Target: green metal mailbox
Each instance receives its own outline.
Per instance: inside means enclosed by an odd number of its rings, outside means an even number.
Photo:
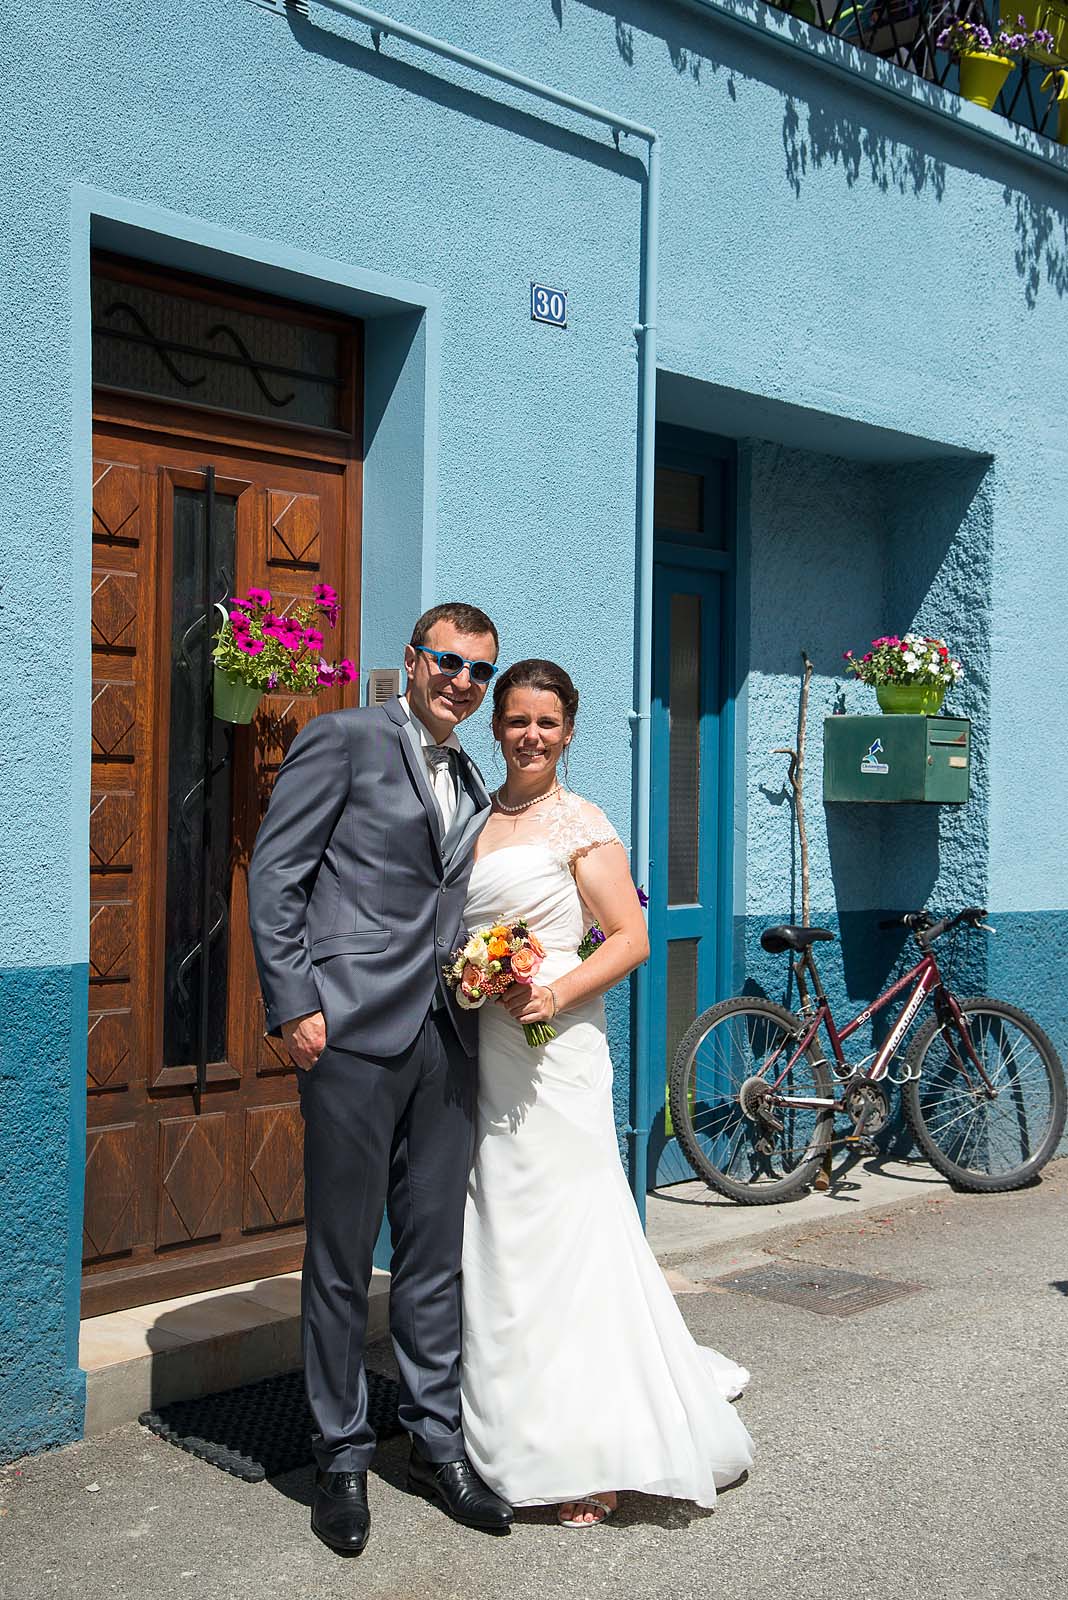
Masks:
[[[866,803],[920,802],[963,803],[970,795],[970,722],[966,719],[906,715],[832,716],[824,720],[824,800]]]

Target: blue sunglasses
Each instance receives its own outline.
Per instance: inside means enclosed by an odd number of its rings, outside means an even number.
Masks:
[[[471,681],[477,684],[486,685],[498,671],[497,665],[484,660],[467,660],[456,652],[435,650],[425,646],[416,646],[417,649],[434,658],[441,673],[449,677],[455,676],[466,666],[469,670]]]

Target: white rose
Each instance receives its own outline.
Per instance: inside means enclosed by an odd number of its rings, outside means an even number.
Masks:
[[[463,961],[481,965],[485,958],[486,948],[483,940],[477,936],[472,936],[463,948],[462,955]]]
[[[460,986],[455,990],[455,999],[460,1008],[470,1011],[478,1009],[485,1003],[486,997],[483,993],[476,998],[469,998]]]

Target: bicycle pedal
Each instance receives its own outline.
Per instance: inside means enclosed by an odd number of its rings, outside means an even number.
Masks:
[[[843,1139],[844,1144],[864,1156],[876,1156],[880,1153],[878,1144],[872,1139],[863,1135],[848,1135]]]

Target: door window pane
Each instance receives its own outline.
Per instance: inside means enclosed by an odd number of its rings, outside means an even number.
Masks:
[[[205,719],[208,709],[204,689],[206,663],[219,617],[213,610],[210,627],[205,627],[203,605],[204,561],[210,558],[214,600],[233,594],[235,574],[236,498],[216,495],[208,556],[207,496],[201,491],[178,487],[174,492],[173,523],[174,530],[168,773],[166,940],[164,972],[164,1066],[187,1065],[197,1061],[202,964],[200,954],[204,849]],[[226,1058],[230,857],[232,833],[232,765],[229,760],[229,735],[225,725],[211,718],[211,864],[209,888],[212,934],[210,939],[208,1061]]]
[[[328,329],[247,311],[143,284],[121,282],[96,273],[91,281],[93,383],[139,394],[318,427],[340,428],[340,398],[343,390],[341,334]]]
[[[700,759],[701,596],[677,592],[671,596],[670,631],[669,722],[670,729],[669,770],[668,900],[669,904],[694,903],[698,898]]]
[[[660,466],[655,471],[654,522],[657,528],[676,533],[701,533],[703,526],[703,475]]]
[[[666,1029],[667,1067],[669,1072],[678,1046],[684,1034],[695,1019],[697,1012],[697,962],[698,940],[671,940],[667,946],[667,1010]]]

